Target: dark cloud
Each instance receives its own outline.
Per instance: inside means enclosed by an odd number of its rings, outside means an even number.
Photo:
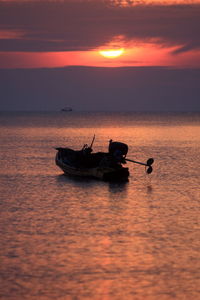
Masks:
[[[152,5],[139,5],[121,8],[109,6],[107,1],[72,1],[46,2],[29,2],[17,3],[13,2],[9,3],[3,2],[0,3],[0,30],[15,30],[25,31],[24,37],[20,39],[0,39],[0,51],[56,51],[89,50],[103,45],[117,36],[124,36],[127,41],[132,40],[139,40],[148,42],[155,41],[161,46],[176,45],[181,46],[177,52],[186,51],[200,47],[200,5],[170,5],[166,6]]]

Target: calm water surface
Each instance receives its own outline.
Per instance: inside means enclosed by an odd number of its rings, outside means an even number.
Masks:
[[[149,114],[73,113],[0,113],[0,213],[1,217],[0,222],[0,299],[37,299],[41,300],[56,299],[92,299],[96,300],[127,299],[139,300],[176,299],[200,299],[200,169],[200,114]],[[143,161],[152,156],[155,160],[154,169],[152,175],[146,175],[143,166],[128,163],[131,175],[128,183],[109,183],[96,180],[70,178],[62,175],[62,171],[57,168],[54,161],[55,153],[54,146],[66,146],[79,150],[85,143],[90,143],[95,132],[96,138],[93,151],[107,151],[109,138],[129,144],[128,158]]]

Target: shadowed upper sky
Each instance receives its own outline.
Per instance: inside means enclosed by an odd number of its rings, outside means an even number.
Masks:
[[[13,3],[0,2],[0,23],[1,51],[64,51],[91,50],[100,47],[109,42],[115,37],[120,37],[127,43],[134,42],[154,42],[162,46],[171,45],[179,46],[181,51],[185,51],[190,49],[199,48],[200,44],[199,34],[200,34],[200,4],[188,5],[141,5],[122,7],[111,7],[105,4],[107,1],[92,1],[94,2],[81,1],[77,2],[73,0],[64,2],[37,2]]]
[[[6,89],[14,83],[16,99],[23,97],[23,89],[28,92],[27,88],[17,81],[13,75],[22,74],[21,71],[6,73],[6,69],[30,69],[31,75],[34,68],[38,70],[38,77],[43,67],[48,69],[69,66],[80,66],[101,67],[111,69],[115,67],[138,67],[153,67],[156,72],[144,72],[144,79],[140,75],[139,91],[142,83],[144,89],[150,83],[147,74],[157,77],[161,70],[156,67],[179,69],[183,77],[188,79],[188,91],[195,91],[195,99],[198,99],[199,93],[198,85],[199,73],[192,73],[192,81],[189,72],[200,67],[200,1],[170,0],[163,1],[157,0],[134,1],[128,0],[98,0],[30,1],[26,0],[4,1],[0,0],[0,69],[4,69],[1,74],[3,78],[5,73],[4,86],[1,90],[1,99],[5,99],[9,95],[14,98],[14,93],[7,93]],[[118,72],[123,75],[123,80],[131,85],[126,87],[126,96],[131,98],[137,86],[133,87],[129,77],[132,73],[122,70]],[[173,99],[176,103],[176,96],[181,95],[187,86],[181,86],[181,82],[177,76],[173,76],[176,89]],[[77,87],[82,85],[82,81],[89,79],[93,71],[90,67],[87,72],[79,72],[77,78]],[[197,100],[190,102],[189,95],[186,91],[183,95],[185,103],[184,108],[197,109]],[[153,94],[163,86],[168,86],[170,91],[164,90],[173,97],[173,83],[169,86],[159,80],[153,87]],[[108,90],[103,80],[100,95],[105,95]],[[42,92],[42,86],[35,86],[35,93]],[[110,101],[114,103],[114,96],[109,94]],[[111,50],[121,54],[111,56]],[[44,80],[44,85],[48,85],[48,75]],[[13,108],[19,108],[16,100],[16,105],[11,101]],[[3,109],[8,109],[8,105],[0,104]],[[74,68],[73,75],[80,69]],[[64,81],[58,76],[56,80],[60,79],[64,86]],[[48,106],[48,100],[46,99],[44,106]],[[187,77],[183,76],[188,68]],[[88,77],[84,80],[80,74]],[[55,81],[54,85],[59,85],[59,81]],[[82,106],[82,100],[76,104]],[[174,108],[170,103],[170,111]],[[91,89],[88,83],[86,89]],[[138,93],[139,98],[144,93]],[[15,86],[15,79],[19,85]],[[120,85],[120,79],[116,84]],[[167,108],[166,102],[163,107]],[[187,101],[191,104],[189,108]],[[113,85],[113,95],[115,94]],[[174,107],[178,107],[175,102]],[[34,109],[38,108],[33,105]],[[95,106],[100,109],[99,105]]]

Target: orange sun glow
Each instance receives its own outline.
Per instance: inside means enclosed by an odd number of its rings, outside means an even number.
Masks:
[[[115,58],[120,56],[124,53],[124,49],[123,48],[117,49],[102,50],[98,52],[103,56],[107,58]]]

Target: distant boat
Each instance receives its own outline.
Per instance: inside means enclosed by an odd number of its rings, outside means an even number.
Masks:
[[[65,107],[61,109],[61,111],[66,112],[71,112],[72,110],[72,108],[70,107]]]

